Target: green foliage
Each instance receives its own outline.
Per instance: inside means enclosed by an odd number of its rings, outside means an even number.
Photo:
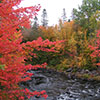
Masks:
[[[89,75],[88,74],[84,74],[83,77],[87,79],[89,78]]]
[[[58,54],[60,53],[48,52],[40,51],[34,50],[34,53],[38,54],[36,55],[37,57],[32,56],[32,61],[28,60],[27,63],[31,63],[32,65],[41,64],[45,63],[45,62],[50,66],[54,66],[60,63],[61,57],[62,56]]]
[[[77,9],[73,9],[73,18],[77,24],[78,24],[84,29],[82,30],[87,30],[87,37],[93,32],[95,32],[97,28],[97,23],[100,21],[96,19],[99,17],[96,17],[100,15],[100,13],[97,14],[96,12],[98,12],[100,8],[100,1],[98,0],[83,0],[82,4],[78,9],[77,11]]]
[[[0,69],[4,70],[5,65],[4,64],[0,64]],[[0,58],[2,58],[2,54],[0,54]]]
[[[0,65],[0,69],[4,70],[5,65]]]

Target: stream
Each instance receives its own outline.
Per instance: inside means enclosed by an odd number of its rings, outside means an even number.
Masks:
[[[100,82],[92,81],[88,81],[75,78],[69,78],[63,73],[57,72],[52,70],[42,69],[37,69],[39,70],[34,70],[28,71],[35,74],[30,78],[32,79],[26,82],[22,82],[21,85],[22,87],[27,88],[31,91],[38,90],[36,91],[46,90],[48,97],[46,100],[100,100]],[[45,100],[44,98],[38,97],[34,96],[36,97],[32,97],[28,100]]]

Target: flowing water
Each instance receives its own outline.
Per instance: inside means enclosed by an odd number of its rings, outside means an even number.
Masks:
[[[41,69],[34,71],[35,70],[28,71],[33,73],[34,73],[34,74],[31,79],[33,79],[27,82],[23,82],[21,85],[22,87],[27,88],[31,91],[38,90],[36,91],[46,90],[48,97],[46,100],[96,100],[100,100],[100,82],[92,81],[91,82],[89,81],[83,80],[85,81],[75,78],[72,79],[67,77],[65,74],[54,71],[52,70]],[[37,97],[31,97],[30,100],[45,100],[44,98],[39,97],[35,96]]]

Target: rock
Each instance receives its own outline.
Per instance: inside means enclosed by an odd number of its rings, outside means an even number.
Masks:
[[[89,72],[88,68],[87,70],[85,70],[86,73],[90,73]]]
[[[74,69],[70,68],[69,68],[66,70],[66,72],[70,72]]]
[[[33,75],[32,80],[34,81],[32,81],[35,85],[39,85],[43,83],[47,83],[47,78],[43,76],[38,76],[40,75],[37,76]]]
[[[39,70],[34,72],[34,71],[31,72],[35,73],[31,78],[32,80],[31,81],[27,81],[27,83],[22,83],[23,86],[21,87],[27,88],[31,91],[36,91],[34,90],[39,91],[46,90],[48,96],[46,100],[100,100],[100,95],[99,97],[100,91],[100,83],[92,81],[88,81],[90,80],[84,78],[78,79],[75,77],[75,73],[73,73],[74,69],[75,68],[69,68],[66,70],[66,74],[61,73],[63,72],[57,72],[52,70],[48,71],[50,70]],[[88,70],[82,69],[78,69],[78,73],[85,74],[86,74],[86,76],[91,72],[92,75],[92,72]],[[28,100],[45,100],[45,98],[41,98],[41,96],[35,96],[33,97],[32,97]],[[94,75],[96,72],[95,70]],[[66,75],[67,73],[67,77]]]

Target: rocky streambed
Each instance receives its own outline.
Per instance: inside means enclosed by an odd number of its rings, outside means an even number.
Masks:
[[[28,71],[34,73],[34,75],[30,78],[32,79],[26,82],[22,82],[21,85],[23,88],[27,88],[31,91],[38,90],[36,91],[46,90],[48,97],[46,100],[100,100],[100,82],[98,81],[91,81],[83,80],[73,77],[69,77],[63,73],[61,72],[57,72],[53,70],[43,69],[37,69],[39,70],[34,70]],[[30,100],[45,100],[44,98],[38,97],[31,97]]]

